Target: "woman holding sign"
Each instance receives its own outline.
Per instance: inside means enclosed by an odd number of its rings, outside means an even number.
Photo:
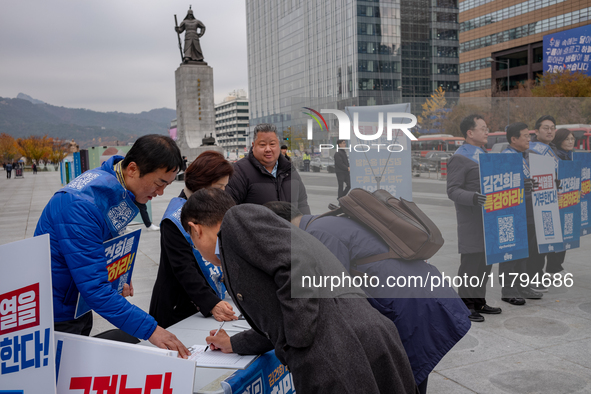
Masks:
[[[213,151],[205,151],[185,171],[185,187],[178,197],[171,200],[161,223],[161,258],[157,277],[153,290],[149,312],[162,327],[168,327],[200,311],[206,317],[212,315],[218,321],[234,320],[237,318],[230,304],[223,300],[226,289],[221,280],[221,271],[204,259],[194,247],[190,237],[180,224],[180,212],[188,197],[199,189],[210,187],[224,190],[233,172],[233,167],[220,153]]]
[[[562,128],[557,130],[554,138],[552,142],[556,147],[556,154],[560,160],[573,160],[573,153],[575,142],[574,134],[569,130],[565,128]],[[562,265],[565,259],[566,251],[551,253],[547,254],[546,273],[552,274],[560,273],[564,276],[566,273]]]

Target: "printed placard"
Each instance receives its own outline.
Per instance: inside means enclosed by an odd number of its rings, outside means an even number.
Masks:
[[[412,201],[411,140],[400,130],[393,130],[390,141],[388,139],[386,113],[395,113],[410,112],[410,104],[388,105],[364,107],[346,107],[346,111],[349,116],[353,130],[351,134],[349,159],[350,167],[351,189],[361,188],[371,193],[379,189],[385,190],[396,197]],[[366,136],[381,134],[380,138],[373,140],[364,140],[357,137],[356,133]],[[393,123],[404,123],[409,121],[405,119],[392,119]]]
[[[527,225],[524,195],[524,182],[522,156],[509,153],[479,155],[479,162],[481,190],[487,197],[487,201],[483,208],[483,218],[486,258],[487,265],[524,258],[528,257]]]
[[[531,175],[531,177],[539,183],[538,187],[532,192],[532,201],[536,234],[539,253],[557,252],[563,250],[563,241],[560,217],[558,203],[558,195],[555,183],[555,161],[550,157],[533,154],[529,155]]]
[[[130,283],[140,238],[141,229],[136,230],[104,242],[105,255],[107,262],[108,281],[111,282],[113,288],[121,295],[124,285]],[[78,318],[91,310],[91,309],[79,293],[75,314],[75,318]]]
[[[49,235],[44,235],[0,246],[0,331],[0,392],[28,393],[55,393],[55,360],[53,340],[53,319],[50,250]]]
[[[256,360],[245,370],[239,370],[220,383],[225,393],[229,392],[234,393],[287,394],[295,394],[295,389],[292,376],[288,369],[276,358],[274,350],[262,355]]]
[[[581,163],[581,185],[580,208],[581,225],[580,232],[580,237],[591,233],[591,221],[589,218],[589,209],[591,206],[591,152],[575,152],[573,155],[573,159]]]
[[[57,361],[57,389],[58,393],[142,393],[192,393],[195,373],[195,363],[187,360],[175,357],[177,352],[172,352],[162,349],[58,332],[55,335],[55,345],[58,354]]]
[[[560,181],[560,188],[558,191],[558,202],[562,228],[564,250],[576,248],[580,246],[581,209],[580,205],[581,177],[581,163],[578,161],[568,161],[563,160],[559,161],[558,178]]]

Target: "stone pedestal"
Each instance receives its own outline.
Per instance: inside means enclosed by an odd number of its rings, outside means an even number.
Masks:
[[[175,71],[176,93],[177,128],[177,143],[183,155],[187,156],[189,160],[193,160],[200,152],[207,150],[218,150],[216,146],[201,147],[203,138],[211,134],[215,135],[215,121],[213,79],[213,70],[207,64],[183,64]]]

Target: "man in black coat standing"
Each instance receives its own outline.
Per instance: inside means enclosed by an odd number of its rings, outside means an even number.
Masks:
[[[338,187],[338,198],[345,196],[349,191],[351,187],[350,172],[350,168],[349,161],[347,155],[345,151],[346,150],[347,140],[337,140],[337,150],[334,156],[335,168],[335,172],[337,177]]]
[[[276,128],[273,124],[260,124],[255,127],[254,134],[254,139],[249,155],[234,164],[234,173],[225,189],[234,199],[237,204],[249,203],[261,205],[270,201],[285,201],[296,205],[299,210],[306,214],[310,214],[310,209],[307,200],[307,195],[305,187],[298,173],[292,166],[291,162],[281,154]]]

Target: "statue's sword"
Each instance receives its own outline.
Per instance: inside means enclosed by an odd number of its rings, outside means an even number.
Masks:
[[[179,34],[177,30],[178,45],[181,56],[181,62],[185,61],[184,60],[184,58],[181,44],[180,33]],[[176,13],[174,16],[175,20],[175,28],[178,28],[178,25]]]

